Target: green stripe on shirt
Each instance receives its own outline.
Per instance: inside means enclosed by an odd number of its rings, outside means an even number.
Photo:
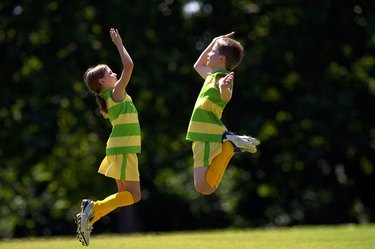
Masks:
[[[119,147],[107,148],[106,151],[106,155],[116,155],[128,153],[141,153],[141,147],[139,146],[129,146],[125,147]]]
[[[140,135],[140,131],[139,124],[137,123],[132,123],[128,124],[119,124],[114,127],[111,134],[111,137],[131,136]]]
[[[194,114],[191,119],[193,121],[203,122],[208,123],[216,124],[219,123],[219,124],[221,123],[219,119],[210,111],[205,110],[198,108],[194,110]]]

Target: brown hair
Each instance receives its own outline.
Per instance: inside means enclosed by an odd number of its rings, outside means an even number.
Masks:
[[[101,95],[102,86],[99,81],[100,79],[104,77],[105,73],[106,70],[108,66],[104,64],[100,64],[94,67],[91,67],[87,69],[84,75],[84,81],[90,92],[94,93],[96,97],[96,101],[100,110],[101,114],[108,114],[108,109],[106,103],[104,99]]]
[[[237,41],[233,39],[229,38],[222,38],[217,41],[218,50],[220,54],[225,56],[226,60],[226,69],[230,71],[234,70],[240,63],[242,61],[243,53],[243,46]]]

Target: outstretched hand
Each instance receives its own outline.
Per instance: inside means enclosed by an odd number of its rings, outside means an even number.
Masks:
[[[231,89],[233,86],[234,73],[232,72],[228,74],[224,77],[220,79],[218,83],[220,88],[222,89],[224,88]]]
[[[223,35],[221,35],[219,36],[214,38],[214,42],[215,41],[222,38],[230,38],[231,37],[236,33],[233,31],[227,34]]]
[[[122,39],[118,31],[118,29],[111,28],[110,31],[110,35],[112,40],[116,46],[122,45]]]
[[[234,73],[232,72],[221,78],[220,78],[218,82],[218,86],[220,90],[221,99],[225,102],[229,102],[232,96],[232,89],[233,85]]]
[[[221,38],[227,38],[232,37],[235,33],[235,31],[233,31],[229,33],[224,35],[221,35]]]

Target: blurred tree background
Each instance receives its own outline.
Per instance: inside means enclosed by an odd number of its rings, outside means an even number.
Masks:
[[[142,201],[136,205],[118,210],[99,221],[93,232],[132,232],[267,226],[287,226],[305,224],[374,223],[375,196],[372,192],[375,188],[374,168],[375,156],[375,0],[328,0],[324,1],[266,0],[242,0],[220,1],[189,0],[101,1],[25,0],[15,1],[5,0],[0,2],[0,79],[1,83],[0,112],[0,234],[1,238],[46,235],[75,234],[73,216],[79,209],[81,198],[101,199],[116,191],[115,182],[97,173],[98,166],[104,156],[106,140],[110,132],[110,124],[100,116],[93,96],[88,93],[82,81],[83,74],[88,67],[105,62],[117,73],[122,69],[120,59],[108,33],[110,27],[118,28],[135,63],[135,67],[128,90],[138,108],[142,131],[143,152],[139,156],[142,192]],[[219,190],[213,196],[203,197],[196,193],[193,186],[191,142],[185,141],[185,133],[194,103],[203,82],[191,67],[213,37],[236,30],[235,37],[245,46],[245,58],[236,71],[234,96],[224,112],[224,122],[230,130],[255,136],[262,141],[257,154],[238,154],[232,159]]]

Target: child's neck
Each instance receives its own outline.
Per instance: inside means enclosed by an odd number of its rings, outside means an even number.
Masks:
[[[225,66],[226,65],[219,65],[211,70],[214,72],[217,71],[228,71]]]

